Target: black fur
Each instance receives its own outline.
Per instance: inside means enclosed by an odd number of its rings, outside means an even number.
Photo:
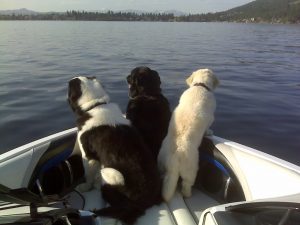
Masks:
[[[158,171],[154,160],[152,160],[150,151],[144,146],[143,141],[139,136],[135,129],[126,125],[118,125],[115,127],[104,125],[85,132],[81,137],[81,142],[86,152],[88,158],[99,160],[101,165],[105,167],[113,168],[121,172],[125,179],[125,186],[117,185],[106,185],[102,187],[102,193],[104,200],[110,204],[110,207],[96,211],[96,215],[113,217],[121,220],[126,223],[131,224],[135,221],[138,216],[142,215],[147,208],[155,204],[160,203],[161,199],[160,191],[161,187]]]
[[[68,102],[72,110],[77,114],[82,114],[82,112],[80,108],[77,103],[78,99],[80,98],[82,94],[81,87],[81,83],[80,79],[76,78],[69,81],[68,96]]]
[[[125,181],[125,185],[111,185],[107,184],[101,187],[102,196],[111,206],[101,209],[95,211],[96,215],[116,218],[127,224],[133,224],[139,216],[143,215],[146,209],[162,201],[161,194],[161,182],[156,163],[152,156],[151,152],[145,144],[142,138],[134,127],[122,124],[111,126],[104,124],[86,131],[80,136],[80,141],[88,159],[97,159],[104,168],[113,168],[119,171],[124,177]],[[77,79],[73,79],[69,84],[69,102],[72,108],[78,114],[77,125],[80,131],[87,120],[92,119],[90,114],[79,109],[77,102],[80,97],[78,94],[82,92],[78,90],[78,83]],[[80,88],[80,81],[78,78]],[[103,107],[101,105],[96,107]]]
[[[150,149],[155,159],[156,159],[163,140],[166,135],[168,130],[168,126],[171,115],[171,113],[168,100],[162,95],[160,85],[161,84],[159,75],[156,71],[151,69],[147,67],[137,67],[131,71],[131,74],[127,77],[127,81],[130,86],[129,93],[130,99],[128,103],[126,112],[126,116],[131,122],[138,130],[142,136],[145,142]]]

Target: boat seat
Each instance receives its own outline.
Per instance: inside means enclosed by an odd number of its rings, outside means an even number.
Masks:
[[[75,186],[84,181],[84,170],[82,162],[81,155],[76,152],[76,155],[73,150],[76,139],[76,134],[72,133],[58,140],[55,140],[50,143],[43,152],[35,166],[31,176],[30,181],[28,185],[28,189],[35,193],[39,195],[57,195],[61,197],[73,190]]]
[[[220,204],[218,202],[207,195],[201,191],[197,189],[193,189],[193,194],[191,198],[183,198],[181,194],[177,191],[169,203],[164,202],[159,205],[156,205],[146,210],[145,214],[136,221],[135,225],[197,225],[202,212],[207,208]],[[90,191],[82,193],[85,199],[85,203],[84,210],[90,210],[97,209],[105,207],[105,203],[101,197],[101,193],[97,190],[94,189]],[[116,220],[109,218],[98,218],[98,223],[102,225],[121,225],[121,223]],[[83,201],[78,201],[79,196],[74,193],[72,198],[74,203],[71,203],[71,206],[82,210],[82,205],[77,203]]]

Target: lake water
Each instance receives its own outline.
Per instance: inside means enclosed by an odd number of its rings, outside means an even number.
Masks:
[[[215,135],[250,146],[300,165],[300,25],[290,25],[244,24],[218,23],[170,23],[148,22],[108,22],[42,21],[0,21],[0,153],[40,138],[75,126],[75,118],[66,101],[67,85],[68,80],[78,74],[96,76],[104,83],[114,102],[117,102],[124,112],[128,99],[125,78],[135,66],[146,65],[158,71],[161,77],[163,91],[174,109],[181,94],[186,89],[185,80],[195,69],[206,67],[211,68],[221,80],[220,85],[216,92],[217,104],[216,119],[213,125]]]

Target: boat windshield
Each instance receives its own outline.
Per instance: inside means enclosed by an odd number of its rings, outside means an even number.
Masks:
[[[256,202],[254,203],[248,203],[232,206],[226,207],[226,211],[216,212],[214,215],[218,225],[280,225],[300,225],[300,204],[292,202]]]

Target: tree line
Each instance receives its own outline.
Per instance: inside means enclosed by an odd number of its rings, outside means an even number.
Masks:
[[[42,13],[31,15],[0,15],[0,20],[70,20],[93,21],[152,21],[175,22],[225,22],[223,21],[232,22],[264,22],[287,23],[300,23],[300,4],[299,4],[284,10],[277,10],[279,11],[272,10],[272,12],[265,10],[258,11],[250,7],[239,9],[229,10],[224,12],[200,14],[191,14],[179,16],[176,16],[172,13],[142,13],[140,14],[132,12],[115,12],[111,11],[105,12],[99,12],[77,11],[74,10],[63,13]]]
[[[0,15],[0,20],[71,20],[94,21],[169,21],[173,21],[175,17],[173,13],[142,13],[140,14],[132,12],[115,12],[111,11],[103,12],[97,12],[79,11],[71,10],[73,11],[68,11],[64,13],[43,13],[31,15]]]

